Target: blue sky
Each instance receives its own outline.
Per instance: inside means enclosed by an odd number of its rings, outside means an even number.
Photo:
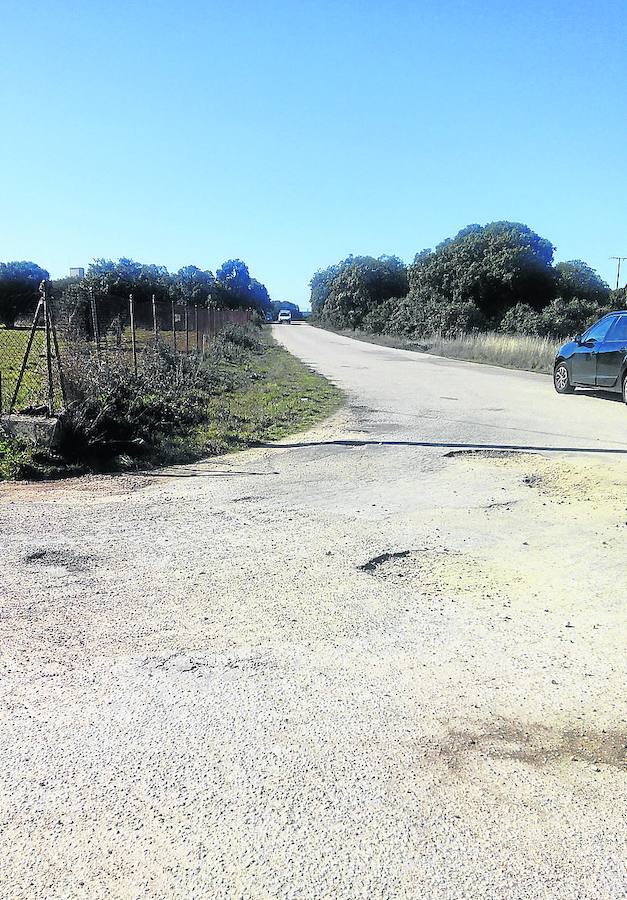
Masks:
[[[583,0],[513,3],[502,0],[388,0],[380,2],[234,0],[230,2],[102,0],[0,0],[0,260],[32,258],[57,276],[96,257],[127,256],[176,268],[191,263],[214,270],[225,258],[241,257],[277,300],[306,301],[311,273],[352,253],[395,253],[406,260],[470,223],[506,219],[523,221],[557,245],[556,259],[583,258],[613,284],[616,271],[608,256],[627,253],[627,7],[624,0]]]

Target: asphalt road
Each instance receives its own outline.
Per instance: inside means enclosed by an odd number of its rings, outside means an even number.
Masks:
[[[5,898],[501,898],[624,898],[626,752],[624,552],[627,520],[627,409],[609,398],[555,396],[550,379],[382,348],[292,325],[276,331],[286,346],[346,389],[348,406],[326,424],[276,445],[147,476],[106,477],[0,488],[0,712],[0,884]]]
[[[291,351],[345,389],[354,404],[367,406],[373,419],[377,421],[377,434],[396,440],[415,440],[424,445],[464,445],[552,451],[565,448],[586,448],[597,452],[609,450],[627,453],[627,412],[620,396],[607,392],[601,398],[591,392],[578,391],[575,395],[560,396],[555,393],[547,376],[468,363],[364,343],[308,326],[274,326],[274,336]]]

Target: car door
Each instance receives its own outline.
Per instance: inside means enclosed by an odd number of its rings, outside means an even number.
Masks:
[[[600,387],[613,388],[617,386],[623,362],[627,353],[627,314],[616,316],[604,339],[596,345],[597,361],[596,385]]]
[[[604,339],[615,320],[616,316],[606,316],[586,331],[571,358],[571,377],[573,382],[580,385],[596,386],[598,346]]]

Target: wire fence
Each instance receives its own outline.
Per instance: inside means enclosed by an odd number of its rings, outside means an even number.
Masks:
[[[150,300],[81,291],[66,293],[57,298],[52,298],[47,281],[40,286],[40,299],[22,312],[12,328],[0,327],[0,415],[16,412],[53,415],[61,410],[68,399],[64,371],[67,366],[95,361],[99,364],[124,364],[137,374],[143,355],[165,345],[175,354],[205,354],[214,338],[228,325],[245,325],[252,320],[254,313],[251,309],[208,308],[155,299],[154,295]]]

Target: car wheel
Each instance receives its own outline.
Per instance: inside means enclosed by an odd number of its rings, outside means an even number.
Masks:
[[[565,363],[561,362],[554,368],[554,385],[557,392],[563,394],[571,393],[575,390],[571,383],[567,367]]]
[[[627,405],[627,374],[623,377],[622,386],[622,396],[623,400]]]

